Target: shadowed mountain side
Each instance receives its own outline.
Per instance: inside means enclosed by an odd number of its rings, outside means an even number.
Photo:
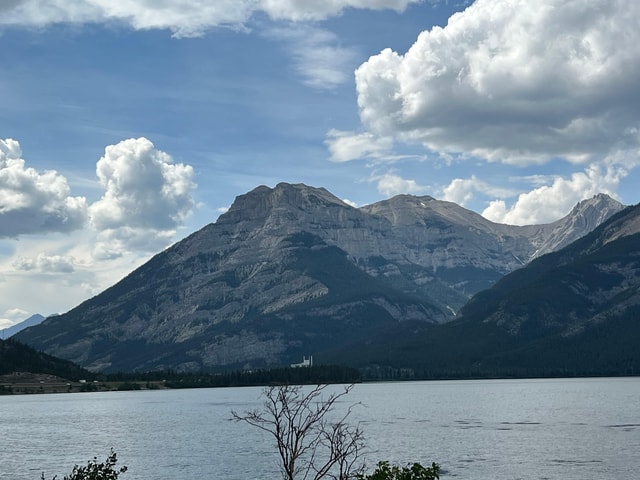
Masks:
[[[35,350],[28,346],[10,339],[5,341],[0,340],[0,375],[4,375],[16,372],[27,372],[54,375],[65,379],[77,381],[82,378],[90,378],[89,372],[68,361],[59,359]]]

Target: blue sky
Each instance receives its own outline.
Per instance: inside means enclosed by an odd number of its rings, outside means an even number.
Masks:
[[[240,195],[262,184],[272,186],[282,181],[321,186],[358,207],[402,193],[431,196],[461,204],[497,222],[524,224],[550,222],[565,215],[576,202],[604,191],[626,204],[639,203],[640,49],[640,3],[611,0],[585,2],[509,0],[258,0],[157,2],[149,0],[16,0],[0,4],[0,287],[0,329],[35,313],[63,312],[105,289],[163,248],[211,222]]]

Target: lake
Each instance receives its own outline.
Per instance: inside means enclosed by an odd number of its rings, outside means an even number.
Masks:
[[[340,409],[361,401],[350,418],[353,424],[360,423],[367,439],[369,466],[383,459],[402,464],[417,461],[427,466],[434,460],[442,466],[442,479],[479,480],[549,479],[568,480],[629,480],[640,476],[640,378],[444,381],[358,384],[340,405]],[[262,405],[261,388],[237,388],[0,396],[0,480],[39,480],[42,471],[48,480],[57,474],[59,480],[77,464],[82,465],[95,456],[102,462],[113,446],[120,463],[130,468],[121,478],[127,480],[279,479],[274,446],[270,437],[247,425],[230,421],[231,409],[241,412]]]

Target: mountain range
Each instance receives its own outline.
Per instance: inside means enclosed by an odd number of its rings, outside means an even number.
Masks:
[[[388,352],[416,352],[412,345],[401,346],[408,337],[416,338],[468,322],[500,326],[512,323],[500,317],[478,320],[477,305],[488,305],[487,292],[468,303],[472,296],[493,286],[503,289],[500,279],[530,263],[549,262],[547,254],[567,247],[622,210],[624,206],[604,194],[579,203],[567,216],[551,224],[528,226],[499,225],[456,204],[418,196],[403,195],[360,208],[350,206],[322,188],[281,183],[274,188],[262,186],[240,196],[220,219],[163,251],[115,285],[63,315],[54,316],[15,335],[18,340],[55,355],[96,371],[141,371],[159,369],[186,371],[263,367],[289,364],[311,353],[316,360],[380,363],[402,366],[403,354],[392,358]],[[425,365],[419,355],[411,357],[412,365]]]

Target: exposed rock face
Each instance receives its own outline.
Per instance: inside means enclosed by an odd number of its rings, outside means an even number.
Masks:
[[[544,225],[522,227],[523,231],[537,249],[532,255],[531,259],[559,250],[593,230],[623,208],[621,204],[605,194],[599,194],[589,199],[578,203],[567,216],[553,223]]]
[[[561,220],[547,226],[519,227],[496,224],[452,203],[405,195],[357,209],[346,204],[324,189],[300,185],[278,184],[275,188],[261,187],[238,197],[228,212],[209,225],[161,253],[113,287],[76,308],[19,334],[19,339],[55,355],[98,370],[143,370],[165,368],[192,370],[203,368],[259,366],[287,364],[312,351],[319,360],[323,351],[345,347],[406,322],[441,323],[451,319],[472,294],[493,284],[503,275],[523,265],[539,251],[587,233],[589,227],[607,215],[601,204],[615,211],[615,201],[589,201]]]
[[[456,311],[474,294],[493,285],[502,276],[525,265],[534,258],[559,249],[588,233],[624,206],[606,195],[600,195],[579,203],[567,216],[551,224],[520,227],[494,223],[475,213],[450,202],[438,201],[428,196],[420,197],[403,195],[359,209],[372,215],[385,217],[390,223],[392,234],[376,235],[377,242],[387,242],[378,249],[384,258],[398,267],[392,274],[388,269],[381,272],[369,267],[369,273],[402,276],[404,280],[418,284],[417,291],[445,310]],[[367,259],[367,252],[358,249],[357,243],[342,247],[357,259]]]

